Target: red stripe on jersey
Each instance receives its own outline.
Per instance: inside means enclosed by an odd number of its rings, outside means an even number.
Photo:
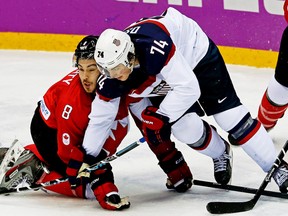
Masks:
[[[138,22],[134,25],[132,25],[126,28],[125,30],[135,26],[137,26],[141,24],[148,23],[152,23],[156,25],[162,29],[164,31],[165,31],[166,34],[170,36],[170,33],[169,32],[163,24],[155,20],[150,19],[146,19],[148,20],[145,20]]]
[[[108,102],[112,99],[110,98],[106,97],[100,94],[97,94],[101,100]]]
[[[166,60],[165,64],[166,66],[174,54],[176,49],[175,45],[173,44],[170,51],[167,59]]]
[[[156,80],[156,76],[149,76],[147,80],[142,84],[141,85],[141,86],[136,89],[131,90],[129,94],[136,94],[140,95],[145,89],[153,84]]]
[[[246,136],[241,140],[238,141],[240,142],[237,142],[241,145],[244,144],[252,138],[258,131],[261,125],[259,121],[257,121],[257,123],[254,129]]]

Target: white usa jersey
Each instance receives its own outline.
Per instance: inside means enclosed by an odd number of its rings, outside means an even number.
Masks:
[[[154,86],[151,86],[144,90],[143,85],[137,89],[143,90],[137,97],[145,97],[154,95],[149,90],[154,89],[159,83],[164,82],[171,88],[166,97],[160,105],[158,112],[169,117],[171,122],[177,120],[190,107],[197,101],[200,95],[200,90],[198,82],[193,70],[196,66],[206,54],[209,46],[209,39],[196,22],[182,14],[173,8],[168,8],[168,10],[160,16],[141,20],[129,26],[126,31],[130,36],[134,44],[137,57],[140,63],[140,72],[156,76]],[[130,96],[136,96],[134,93]]]
[[[98,126],[89,124],[88,128],[91,127],[96,128],[105,125],[109,125],[107,121],[114,118],[112,113],[101,113],[101,111],[110,110],[111,112],[111,107],[117,107],[116,103],[122,95],[127,95],[137,98],[165,95],[164,100],[160,103],[158,113],[169,117],[171,123],[183,115],[200,97],[200,89],[198,81],[193,71],[196,66],[207,53],[209,45],[209,39],[196,22],[182,14],[173,8],[168,8],[168,10],[160,16],[141,20],[131,25],[125,30],[129,35],[135,47],[135,52],[141,67],[135,68],[127,80],[123,82],[115,79],[106,79],[98,87],[97,92],[100,97],[96,97],[93,103],[101,104],[104,107],[100,109],[95,109],[95,113],[91,113],[90,117],[102,119],[97,121]],[[86,133],[87,136],[93,136],[92,133]],[[102,103],[95,102],[102,99]],[[115,102],[115,106],[111,105]]]

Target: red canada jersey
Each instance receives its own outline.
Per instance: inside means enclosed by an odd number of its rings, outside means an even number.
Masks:
[[[50,87],[43,97],[43,98],[40,102],[40,113],[42,118],[48,126],[57,130],[58,156],[66,163],[68,163],[71,150],[73,146],[81,146],[83,141],[84,136],[89,120],[89,115],[91,111],[91,105],[95,95],[87,93],[82,86],[78,71],[76,70],[71,72],[62,79]],[[114,153],[124,137],[127,133],[128,129],[128,123],[126,124],[122,124],[113,130],[113,137],[107,137],[105,144],[100,143],[98,144],[111,154]],[[117,126],[117,120],[128,119],[128,110],[124,100],[123,99],[120,106],[115,121]],[[95,145],[98,143],[95,139]]]

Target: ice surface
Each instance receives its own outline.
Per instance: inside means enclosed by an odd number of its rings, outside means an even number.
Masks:
[[[0,196],[0,209],[1,215],[17,215],[21,216],[28,215],[46,216],[50,215],[85,216],[93,215],[102,216],[109,215],[142,216],[195,216],[210,215],[206,210],[206,204],[210,201],[246,201],[252,198],[253,194],[246,194],[197,186],[193,186],[187,193],[181,194],[167,190],[165,186],[166,177],[157,164],[155,157],[144,144],[111,163],[114,170],[115,180],[122,196],[129,196],[131,203],[131,208],[121,212],[114,212],[103,210],[96,201],[84,200],[66,197],[51,193],[47,194],[42,191],[33,191],[5,196]],[[38,100],[50,86],[72,70],[72,53],[1,50],[0,55],[1,74],[0,81],[0,143],[4,146],[9,146],[16,137],[22,144],[28,144],[32,142],[29,130],[30,121]],[[257,113],[257,109],[263,93],[273,73],[272,69],[227,65],[237,92],[242,101],[255,117]],[[266,174],[241,149],[233,146],[234,156],[233,177],[232,184],[258,188]],[[193,173],[195,179],[214,181],[213,174],[213,165],[211,159],[194,151],[182,143],[176,142],[177,148],[182,151]],[[288,200],[262,196],[252,211],[237,214],[237,215],[278,216],[287,215]],[[280,149],[288,137],[287,131],[288,119],[287,114],[279,122],[275,129],[270,132],[277,149]],[[140,133],[132,123],[130,132],[119,148],[123,147],[141,137]],[[272,190],[279,190],[273,180],[266,189]],[[221,135],[226,138],[228,136],[216,126]],[[210,123],[214,124],[214,120],[210,118],[204,118]]]

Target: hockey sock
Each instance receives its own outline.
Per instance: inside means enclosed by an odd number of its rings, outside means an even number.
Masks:
[[[287,108],[288,104],[282,106],[274,103],[270,100],[266,91],[263,96],[261,103],[260,107],[259,105],[258,116],[258,120],[262,123],[266,130],[272,129],[276,124],[278,119],[282,117],[284,114]]]
[[[266,131],[262,125],[261,124],[257,132],[247,141],[241,145],[241,146],[246,153],[264,170],[262,171],[268,172],[273,164],[276,158],[276,151],[273,143],[271,139]]]

